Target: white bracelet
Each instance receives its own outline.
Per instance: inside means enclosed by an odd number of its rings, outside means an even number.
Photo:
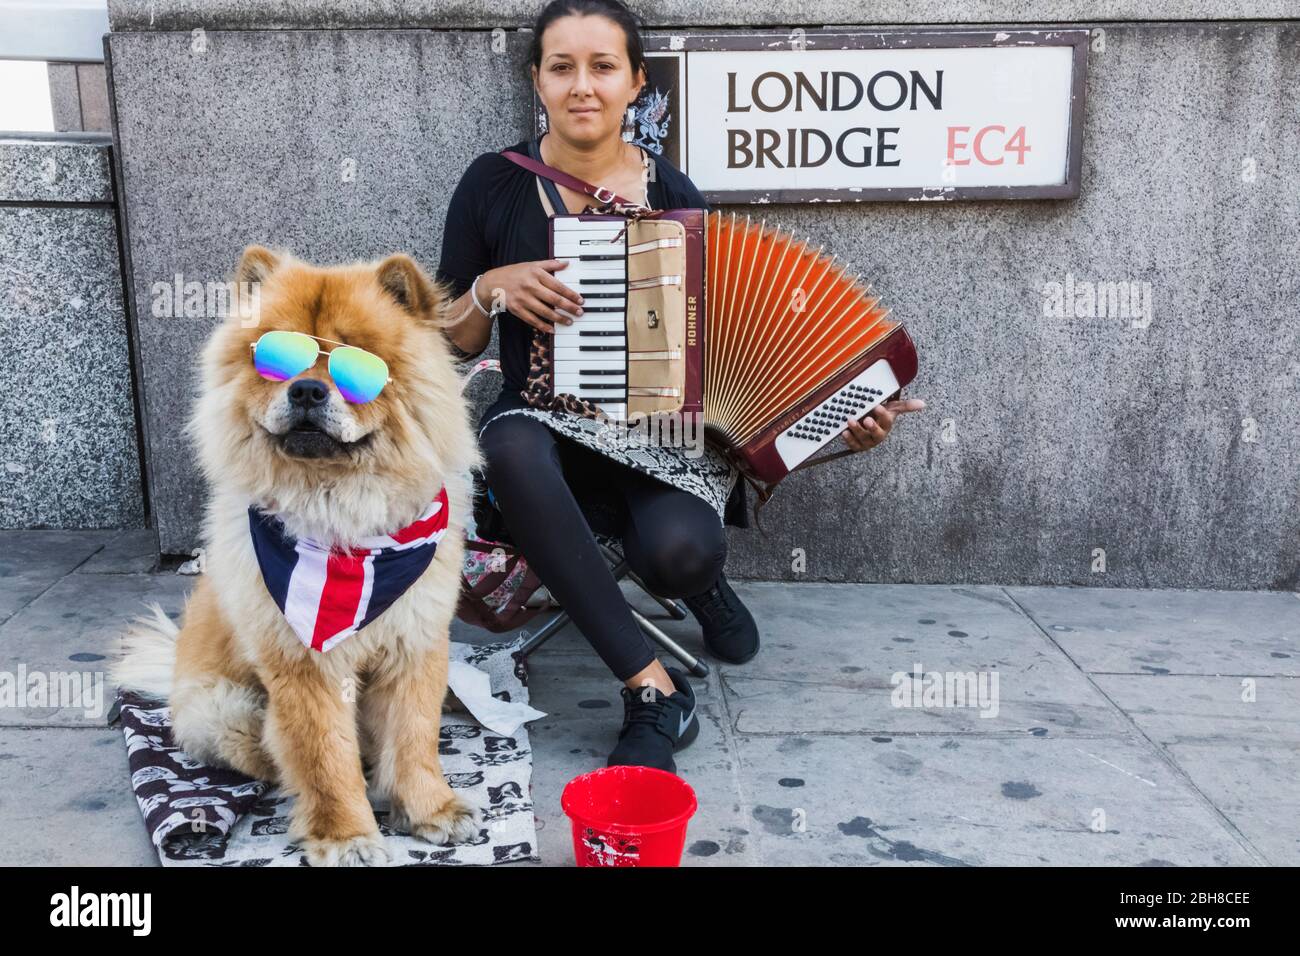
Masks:
[[[490,312],[483,307],[479,302],[476,291],[477,283],[482,274],[479,274],[472,283],[470,292],[472,301],[475,306],[484,317],[494,318],[495,314],[495,309]]]

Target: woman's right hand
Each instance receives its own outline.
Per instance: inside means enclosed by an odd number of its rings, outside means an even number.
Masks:
[[[557,312],[557,307],[573,315],[581,315],[583,298],[576,292],[555,278],[554,273],[567,267],[569,260],[549,259],[508,265],[490,270],[484,274],[479,282],[479,295],[490,297],[487,308],[502,307],[529,325],[546,333],[553,333],[555,323],[571,325],[572,319]]]

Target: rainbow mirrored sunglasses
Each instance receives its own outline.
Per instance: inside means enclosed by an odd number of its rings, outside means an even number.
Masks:
[[[322,351],[317,341],[339,346],[328,352],[328,372],[346,401],[361,404],[374,400],[392,379],[386,363],[371,352],[331,340],[295,331],[268,331],[250,345],[256,370],[265,380],[286,381],[313,367]]]

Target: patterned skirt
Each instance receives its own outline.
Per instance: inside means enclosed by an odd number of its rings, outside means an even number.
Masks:
[[[678,445],[653,440],[646,430],[611,428],[607,423],[562,411],[543,411],[529,406],[518,392],[507,388],[479,419],[479,437],[489,422],[500,416],[515,414],[528,416],[540,421],[554,432],[660,481],[701,498],[713,507],[721,522],[725,520],[727,502],[740,474],[719,452],[700,441],[692,448],[689,442]]]

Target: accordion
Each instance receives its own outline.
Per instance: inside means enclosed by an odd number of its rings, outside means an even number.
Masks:
[[[751,480],[773,486],[794,469],[828,459],[811,457],[843,431],[849,418],[861,418],[914,379],[918,362],[911,338],[863,284],[819,250],[763,223],[699,209],[674,209],[643,218],[590,214],[555,215],[550,220],[550,257],[569,263],[554,276],[584,297],[583,313],[570,325],[556,325],[550,350],[552,392],[570,395],[612,419],[629,420],[671,412],[701,416],[705,437]]]

